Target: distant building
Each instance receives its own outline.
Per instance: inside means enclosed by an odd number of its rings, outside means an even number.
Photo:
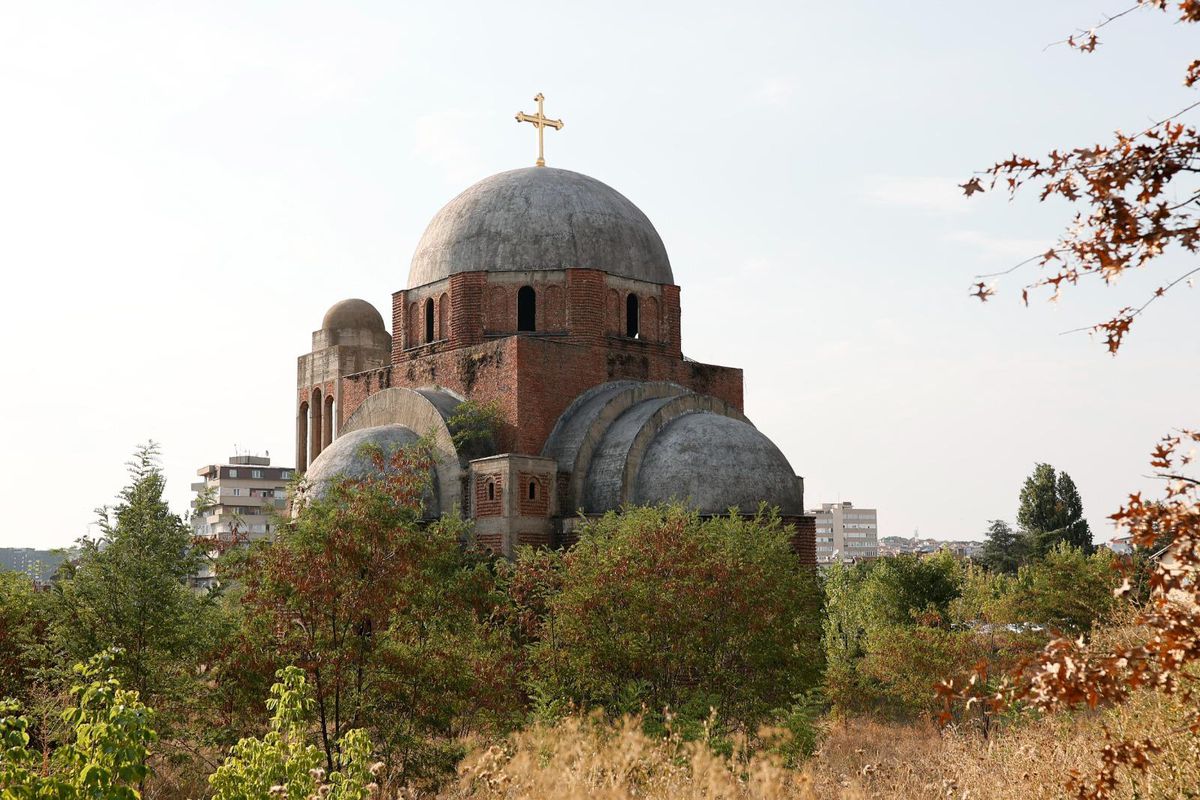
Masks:
[[[851,502],[838,503],[824,503],[820,509],[812,509],[807,512],[815,517],[815,532],[817,563],[832,563],[836,561],[858,561],[879,558],[877,509],[855,508]]]
[[[276,516],[285,509],[287,484],[295,470],[289,467],[271,467],[269,457],[249,456],[233,456],[227,464],[204,466],[196,473],[205,480],[190,485],[197,494],[193,502],[194,511],[192,521],[194,535],[199,539],[210,539],[213,544],[211,552],[214,556],[230,547],[267,536],[272,532]],[[208,587],[216,578],[210,566],[193,579],[199,587]]]
[[[66,550],[40,550],[32,548],[0,548],[0,571],[10,571],[25,572],[37,586],[46,586],[51,582],[60,565],[71,555]]]
[[[1130,555],[1133,551],[1132,536],[1113,537],[1109,542],[1101,543],[1100,547],[1106,547],[1116,554],[1121,555]]]

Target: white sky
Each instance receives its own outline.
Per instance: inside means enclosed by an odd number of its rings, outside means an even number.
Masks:
[[[511,119],[540,90],[566,128],[546,135],[548,162],[600,178],[638,203],[663,235],[682,294],[685,353],[699,360],[745,368],[746,412],[805,476],[808,503],[842,500],[879,508],[880,534],[979,538],[989,518],[1013,518],[1019,486],[1036,461],[1048,461],[1074,475],[1098,540],[1112,535],[1106,519],[1129,490],[1146,487],[1147,453],[1169,427],[1198,424],[1197,295],[1186,290],[1155,305],[1115,360],[1086,335],[1058,335],[1141,299],[1185,262],[1163,264],[1115,289],[1077,288],[1056,306],[1020,307],[1015,279],[987,306],[966,296],[972,277],[1044,250],[1069,218],[1067,207],[992,196],[965,202],[955,186],[999,156],[1097,142],[1115,128],[1138,129],[1194,100],[1180,78],[1194,55],[1197,29],[1145,11],[1110,27],[1093,57],[1044,46],[1128,2],[1012,2],[551,3],[55,3],[0,4],[0,324],[9,388],[1,395],[0,546],[60,546],[75,540],[125,482],[124,461],[137,443],[153,437],[163,445],[171,502],[182,513],[197,468],[243,450],[270,451],[277,465],[292,461],[295,364],[329,304],[350,295],[369,299],[388,317],[389,293],[405,285],[410,253],[435,210],[474,180],[533,161],[534,133]]]

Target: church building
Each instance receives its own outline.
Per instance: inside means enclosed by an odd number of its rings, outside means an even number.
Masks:
[[[682,355],[681,295],[665,246],[650,221],[629,199],[593,177],[545,166],[540,153],[542,130],[563,124],[543,117],[540,94],[538,115],[517,115],[539,129],[539,166],[503,172],[472,185],[437,212],[415,248],[406,286],[392,294],[390,334],[376,307],[361,299],[342,300],[331,307],[312,337],[312,352],[299,357],[296,399],[296,465],[313,487],[340,474],[360,475],[372,467],[361,446],[370,441],[389,451],[432,433],[439,457],[425,511],[431,518],[455,509],[473,523],[478,544],[509,556],[518,545],[569,546],[581,519],[630,505],[684,502],[702,514],[754,513],[762,502],[775,506],[796,531],[794,545],[806,562],[815,564],[814,518],[804,514],[803,483],[782,452],[744,416],[742,370],[696,362]],[[497,405],[502,419],[488,455],[458,452],[449,423],[461,402]]]

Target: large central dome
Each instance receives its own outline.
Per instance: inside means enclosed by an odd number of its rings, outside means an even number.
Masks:
[[[410,269],[409,288],[425,285],[458,272],[552,270],[571,268],[598,269],[614,275],[661,284],[675,283],[664,243],[645,214],[621,194],[598,180],[572,171],[543,167],[532,167],[500,173],[474,184],[441,209],[428,226],[416,249]]]

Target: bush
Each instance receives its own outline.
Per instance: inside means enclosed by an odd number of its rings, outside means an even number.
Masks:
[[[679,507],[629,508],[622,514],[611,513],[585,526],[575,549],[554,555],[522,551],[508,584],[525,586],[517,616],[529,624],[532,689],[543,705],[564,700],[585,708],[602,707],[613,714],[672,711],[681,726],[699,727],[714,708],[723,724],[753,729],[818,681],[821,665],[819,642],[821,595],[815,576],[802,566],[778,517],[763,511],[749,520],[734,516],[704,519]]]

